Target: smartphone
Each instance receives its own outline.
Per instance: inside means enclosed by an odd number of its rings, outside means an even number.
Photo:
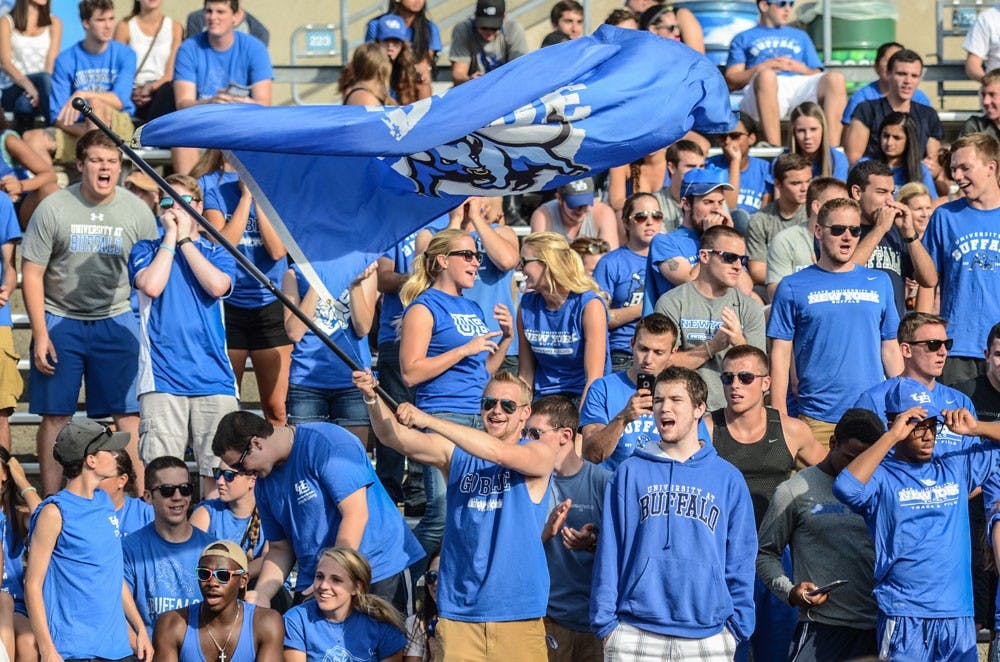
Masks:
[[[233,82],[230,82],[227,86],[225,91],[229,96],[241,98],[245,98],[250,96],[250,88]]]
[[[819,587],[806,593],[807,596],[814,596],[827,594],[849,583],[848,580],[836,580],[824,586]]]
[[[655,380],[655,375],[648,373],[638,373],[636,378],[637,384],[637,390],[641,389],[645,389],[652,393]]]

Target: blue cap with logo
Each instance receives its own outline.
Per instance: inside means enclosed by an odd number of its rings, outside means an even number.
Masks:
[[[594,204],[595,196],[595,189],[593,180],[588,177],[568,183],[558,188],[559,195],[569,208],[574,209]]]
[[[404,42],[408,42],[409,38],[404,20],[400,16],[393,14],[386,14],[378,19],[376,26],[375,39],[379,41],[390,39],[396,39]]]
[[[931,393],[922,383],[910,378],[899,378],[896,384],[892,386],[886,395],[885,402],[887,419],[902,413],[913,407],[919,406],[924,408],[928,413],[924,420],[933,419],[943,419],[942,412],[935,402]]]
[[[692,168],[685,173],[682,181],[681,192],[681,197],[698,196],[703,196],[719,188],[734,190],[728,182],[728,173],[720,168],[710,167],[703,168]]]

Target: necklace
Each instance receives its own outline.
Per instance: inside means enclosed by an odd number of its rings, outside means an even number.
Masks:
[[[228,658],[225,651],[228,647],[233,630],[240,616],[241,606],[239,602],[237,602],[237,606],[236,613],[227,633],[227,634],[224,644],[220,646],[206,623],[205,628],[212,642],[219,651],[217,662],[227,662]]]

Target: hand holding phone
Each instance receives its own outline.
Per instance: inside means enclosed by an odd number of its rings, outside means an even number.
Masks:
[[[827,594],[849,583],[848,580],[837,580],[828,584],[806,592],[806,596],[814,596]]]
[[[637,390],[645,389],[652,393],[655,382],[655,375],[648,373],[638,373],[636,377],[637,386]]]

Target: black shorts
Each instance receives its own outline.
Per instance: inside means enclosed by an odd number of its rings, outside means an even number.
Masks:
[[[276,300],[265,306],[253,310],[224,304],[227,347],[231,349],[244,350],[260,350],[292,344],[285,330],[283,321],[284,307],[280,301]]]

